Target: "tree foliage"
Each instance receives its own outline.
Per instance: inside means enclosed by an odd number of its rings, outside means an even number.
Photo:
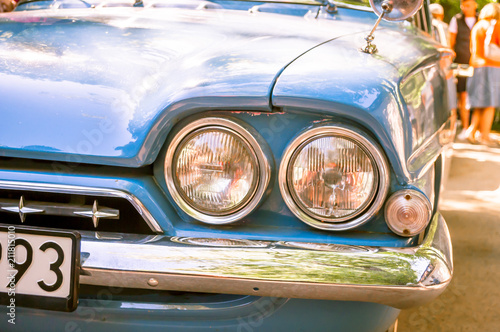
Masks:
[[[431,0],[431,3],[438,3],[442,5],[444,9],[445,17],[444,21],[449,22],[453,16],[461,11],[460,8],[460,0]],[[478,4],[478,11],[488,3],[493,2],[497,2],[499,1],[489,0],[476,0]]]

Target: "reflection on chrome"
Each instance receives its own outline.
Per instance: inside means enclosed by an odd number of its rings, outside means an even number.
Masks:
[[[268,247],[270,243],[265,241],[242,240],[238,239],[208,238],[202,238],[180,237],[172,237],[170,240],[173,242],[193,245],[213,247],[253,247],[253,248],[257,247],[261,248]]]
[[[166,315],[169,311],[177,311],[181,310],[186,311],[224,311],[230,309],[235,309],[242,310],[242,314],[247,310],[252,310],[253,307],[262,308],[262,304],[265,303],[266,309],[272,312],[278,309],[287,302],[287,299],[281,298],[276,298],[268,297],[264,298],[256,296],[241,296],[235,295],[230,297],[226,296],[222,298],[215,294],[212,294],[207,297],[203,296],[191,302],[180,302],[168,303],[130,302],[121,302],[120,308],[125,309],[131,309],[164,311]]]
[[[120,306],[120,308],[125,309],[132,309],[155,310],[197,310],[195,311],[204,310],[210,310],[213,309],[204,305],[197,305],[193,304],[189,305],[185,304],[165,304],[145,303],[123,302]]]
[[[356,253],[357,252],[365,252],[376,251],[367,247],[359,246],[345,245],[329,244],[315,243],[293,242],[278,242],[282,246],[301,249],[305,249],[325,251],[348,252]]]
[[[423,304],[437,297],[451,281],[453,267],[450,236],[445,222],[441,215],[435,214],[425,239],[420,246],[406,248],[372,247],[364,246],[356,247],[301,243],[261,242],[270,244],[264,247],[246,246],[232,246],[226,247],[207,245],[211,241],[192,242],[188,245],[165,236],[159,236],[155,242],[144,243],[127,243],[86,238],[82,238],[81,251],[91,255],[82,264],[81,284],[166,290],[299,298],[358,301],[369,301],[401,308]],[[159,283],[153,288],[146,283],[152,277]],[[223,240],[225,244],[243,244],[244,241]]]

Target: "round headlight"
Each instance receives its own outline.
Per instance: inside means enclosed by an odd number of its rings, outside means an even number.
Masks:
[[[194,122],[183,128],[174,138],[167,152],[166,163],[166,175],[167,185],[172,196],[177,203],[186,213],[203,222],[214,224],[223,224],[232,222],[241,218],[251,212],[261,198],[269,179],[269,166],[255,138],[239,124],[225,119],[213,118],[206,118]]]
[[[280,188],[286,203],[295,215],[308,224],[314,227],[327,230],[342,230],[355,227],[365,222],[375,213],[379,210],[388,189],[388,173],[385,159],[373,143],[356,131],[346,128],[334,126],[325,126],[313,129],[299,136],[290,146],[285,153],[280,170]]]
[[[251,198],[255,191],[258,175],[258,165],[254,154],[247,142],[242,139],[238,134],[221,127],[206,127],[197,130],[186,137],[181,143],[174,156],[173,165],[174,181],[179,192],[189,205],[208,214],[230,214]]]

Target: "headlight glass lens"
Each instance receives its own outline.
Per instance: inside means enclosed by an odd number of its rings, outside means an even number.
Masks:
[[[360,145],[353,141],[340,136],[314,137],[298,147],[291,159],[288,171],[288,185],[294,199],[303,211],[314,218],[329,222],[340,222],[350,219],[362,212],[371,202],[376,192],[378,180],[377,170],[373,160],[369,155]]]
[[[175,153],[173,162],[175,183],[178,191],[187,203],[202,213],[215,215],[228,214],[236,211],[252,198],[257,186],[259,170],[258,163],[252,149],[246,140],[236,133],[224,127],[206,127],[197,130],[184,138]]]

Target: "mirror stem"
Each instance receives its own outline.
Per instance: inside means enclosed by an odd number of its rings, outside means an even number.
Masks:
[[[372,44],[373,41],[375,37],[374,38],[374,33],[384,16],[386,14],[390,13],[392,10],[392,4],[388,1],[384,1],[382,4],[383,13],[380,15],[370,33],[364,38],[367,42],[366,46],[362,51],[369,54],[373,54],[377,52],[377,48],[376,45]]]
[[[386,12],[384,11],[379,17],[376,22],[374,26],[367,37],[365,38],[372,37],[376,29],[383,18],[383,16],[384,16]]]

